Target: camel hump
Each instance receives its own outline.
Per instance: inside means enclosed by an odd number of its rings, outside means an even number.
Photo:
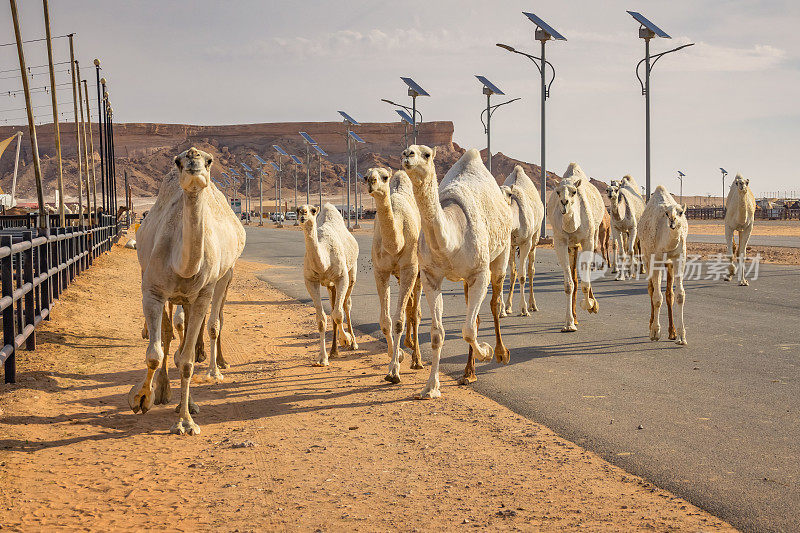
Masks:
[[[740,172],[737,172],[735,178],[736,179],[741,179],[743,180],[744,178]]]
[[[655,191],[656,192],[658,192],[662,194],[669,194],[669,193],[665,186],[660,184],[656,186]]]
[[[580,166],[575,162],[571,162],[568,166],[566,171],[563,177],[566,178],[580,179],[586,176],[584,172]]]
[[[332,222],[337,220],[342,222],[344,225],[344,220],[341,214],[338,210],[333,204],[329,203],[325,203],[321,208],[318,217],[318,227],[327,221]]]
[[[397,170],[392,177],[390,185],[390,190],[394,192],[400,192],[407,193],[413,196],[413,187],[410,179],[407,173],[402,170]]]

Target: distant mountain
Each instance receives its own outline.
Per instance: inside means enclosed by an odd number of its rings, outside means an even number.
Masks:
[[[306,161],[306,145],[297,132],[307,131],[330,156],[322,159],[321,173],[323,191],[333,193],[341,189],[342,183],[337,177],[346,175],[346,151],[345,128],[342,123],[322,122],[295,122],[214,126],[144,123],[114,124],[117,177],[121,188],[125,171],[135,196],[155,195],[162,178],[172,165],[174,156],[192,145],[215,156],[212,176],[219,180],[221,172],[233,167],[243,174],[242,163],[258,169],[256,155],[278,163],[279,155],[271,146],[277,144]],[[375,165],[399,169],[404,133],[403,125],[397,123],[365,123],[355,129],[366,142],[358,145],[358,170],[362,171]],[[466,150],[453,142],[454,127],[452,121],[421,123],[417,143],[437,147],[437,174],[440,179]],[[50,197],[56,186],[57,167],[52,124],[36,127],[46,199]],[[67,196],[77,196],[77,161],[74,123],[62,123],[60,127],[65,189]],[[21,129],[24,133],[21,153],[17,195],[21,197],[35,196],[35,182],[27,127],[1,126],[0,140]],[[516,164],[522,165],[528,175],[538,184],[541,179],[539,166],[497,153],[493,156],[493,170],[498,183],[502,183]],[[10,146],[0,161],[0,187],[10,192],[13,171],[14,146]],[[294,190],[295,166],[282,157],[283,170],[282,189]],[[274,196],[276,173],[270,166],[264,169],[263,187],[266,196]],[[312,154],[310,168],[310,190],[317,193],[319,176],[316,158]],[[297,169],[299,191],[306,191],[306,170],[304,164]],[[548,172],[548,189],[560,178]],[[100,150],[96,124],[94,130],[95,154]],[[606,184],[595,181],[603,193]],[[99,161],[95,170],[99,176]]]

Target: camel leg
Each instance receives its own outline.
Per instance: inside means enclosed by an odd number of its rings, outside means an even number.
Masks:
[[[172,317],[172,321],[175,332],[176,332],[179,343],[179,350],[181,350],[184,342],[184,332],[185,316],[185,312],[182,306],[179,305],[174,307],[174,313],[171,309],[170,313]]]
[[[419,343],[418,330],[421,317],[421,281],[418,273],[415,282],[412,296],[407,305],[406,312],[407,326],[405,338],[405,346],[413,350],[410,369],[422,369],[423,367]]]
[[[677,345],[687,345],[685,326],[683,314],[685,298],[685,292],[683,283],[683,279],[685,270],[686,254],[686,245],[684,241],[683,248],[683,252],[681,256],[678,260],[675,269],[675,275],[677,287],[675,298],[677,308],[676,312],[677,332],[678,339],[676,341]]]
[[[576,311],[577,293],[579,285],[578,282],[577,259],[579,253],[576,247],[570,250],[570,269],[571,277],[574,289],[573,289],[571,301],[571,310],[575,326],[578,325],[577,315]]]
[[[348,276],[343,276],[334,283],[333,292],[333,298],[331,302],[332,311],[331,316],[334,322],[334,337],[338,342],[335,353],[332,348],[330,356],[338,355],[338,345],[345,347],[350,344],[348,339],[344,330],[344,316],[345,298],[349,284]]]
[[[425,273],[422,273],[422,283],[425,295],[428,302],[431,318],[431,345],[432,361],[430,374],[426,384],[419,395],[420,399],[431,399],[440,397],[439,364],[441,351],[445,337],[445,331],[442,320],[443,305],[443,301],[441,293],[441,278],[434,278]]]
[[[399,364],[403,359],[400,347],[400,340],[406,325],[406,310],[409,302],[412,296],[417,277],[416,273],[406,271],[401,273],[398,279],[399,283],[399,292],[394,315],[392,322],[394,332],[397,336],[397,341],[394,347],[394,352],[392,356],[392,361],[397,363],[396,369],[397,373],[394,377],[398,380],[388,379],[394,383],[399,382]]]
[[[530,259],[530,255],[532,247],[532,241],[527,241],[519,247],[519,255],[517,259],[517,267],[516,269],[519,274],[520,280],[520,291],[521,307],[520,316],[530,316],[530,311],[528,307],[528,302],[525,297],[526,284],[528,280],[527,276],[530,269],[527,264]],[[510,264],[514,258],[512,255],[509,260]],[[511,311],[510,305],[507,311]],[[497,352],[494,353],[497,357]]]
[[[515,255],[517,247],[512,245],[508,260],[509,278],[509,292],[504,305],[501,306],[500,317],[505,317],[512,313],[513,297],[518,271],[515,262]],[[501,293],[501,302],[503,297],[502,292]]]
[[[584,298],[581,303],[581,308],[591,313],[597,313],[599,310],[599,304],[593,296],[593,293],[591,289],[591,279],[588,262],[587,261],[581,281],[581,290],[584,296]],[[582,250],[593,251],[594,249],[594,238],[590,234],[590,237],[582,242]]]
[[[340,340],[339,337],[339,329],[334,321],[333,323],[332,334],[332,345],[327,357],[336,357],[339,355],[338,348]],[[330,305],[333,313],[335,306],[336,297],[337,291],[335,286],[328,286],[329,300]]]
[[[399,371],[400,363],[399,357],[402,352],[399,348],[395,350],[391,318],[389,313],[390,299],[390,276],[388,272],[384,272],[373,269],[380,306],[379,323],[381,330],[385,337],[387,342],[387,353],[390,359],[389,370],[384,379],[392,383],[400,383]]]
[[[218,368],[223,370],[228,368],[229,364],[223,355],[221,338],[224,320],[224,307],[227,299],[227,295],[230,284],[230,280],[222,296],[218,318],[219,323],[216,340],[216,360]],[[232,274],[231,279],[232,281]]]
[[[532,243],[531,251],[530,251],[527,263],[527,274],[529,286],[528,293],[528,309],[532,312],[539,311],[535,301],[534,292],[535,259],[536,253],[536,248],[539,238],[539,233],[537,232],[534,236]]]
[[[206,358],[204,347],[204,338],[202,334],[202,330],[206,328],[207,317],[204,316],[200,330],[201,332],[199,336],[195,345],[195,362],[203,362]]]
[[[351,315],[352,300],[351,295],[356,279],[356,272],[354,270],[350,272],[348,284],[343,304],[344,311],[347,324],[348,333],[347,335],[343,335],[346,340],[345,346],[352,350],[358,350],[358,346],[354,330],[352,326]]]
[[[510,353],[503,343],[500,331],[499,312],[502,302],[502,287],[505,276],[505,268],[506,258],[501,255],[490,265],[490,271],[492,287],[492,296],[490,302],[493,318],[496,341],[494,352],[495,358],[498,363],[507,364],[510,360]],[[520,257],[527,259],[528,251],[524,246],[520,251]],[[523,309],[527,306],[524,297],[524,292],[522,292],[521,297]],[[520,284],[521,290],[525,286],[524,274]],[[520,272],[525,273],[520,264]]]
[[[329,366],[328,355],[326,349],[325,340],[327,324],[327,318],[323,307],[320,294],[320,286],[318,282],[307,279],[305,281],[307,290],[313,302],[315,308],[320,342],[319,354],[312,366]],[[331,302],[334,300],[331,297]]]
[[[745,278],[745,271],[746,249],[752,229],[751,227],[739,232],[738,260],[739,278],[739,286],[748,286],[749,282]]]
[[[564,279],[564,289],[566,300],[566,314],[565,325],[561,332],[572,332],[577,331],[572,302],[575,285],[573,280],[571,262],[571,252],[567,243],[554,243],[555,249],[557,254],[559,263],[562,267]]]
[[[668,338],[671,340],[675,340],[677,336],[673,320],[673,284],[674,268],[672,263],[667,263],[666,269],[667,267],[665,300],[666,300],[668,315]]]
[[[171,429],[172,433],[181,435],[185,434],[194,435],[199,434],[199,427],[192,419],[190,409],[190,384],[193,372],[195,353],[194,347],[201,332],[202,323],[210,304],[210,289],[205,289],[186,310],[186,319],[185,342],[179,357],[179,368],[181,376],[181,402],[179,406],[179,419]]]
[[[468,360],[462,378],[459,380],[459,384],[463,385],[467,385],[475,382],[477,379],[475,372],[475,358],[474,351],[471,345],[468,348]],[[463,291],[465,299],[465,308],[468,308],[469,304],[469,286],[467,282],[463,282]],[[480,316],[478,316],[476,320],[476,331],[480,324]]]
[[[612,254],[611,252],[610,257],[611,273],[618,273],[618,258],[620,246],[618,245],[613,248]],[[615,245],[620,240],[620,236],[618,231],[612,225],[611,229],[612,241]]]
[[[166,355],[163,359],[161,367],[156,376],[156,383],[154,393],[154,404],[159,405],[164,404],[168,404],[171,398],[170,381],[169,383],[167,358]],[[170,353],[170,345],[173,338],[173,328],[170,313],[167,308],[171,309],[173,304],[168,304],[162,312],[162,320],[161,324],[163,353],[166,354]]]
[[[148,331],[149,342],[146,353],[147,374],[144,380],[139,384],[132,387],[128,395],[128,403],[134,413],[142,412],[143,414],[152,408],[154,402],[153,387],[153,378],[156,371],[162,363],[164,356],[161,340],[161,324],[164,308],[164,301],[159,299],[154,295],[148,293],[143,295],[143,309]]]
[[[221,312],[223,301],[232,277],[233,269],[230,269],[215,285],[211,304],[211,308],[207,326],[210,342],[210,357],[208,370],[202,381],[218,383],[223,381],[223,376],[217,365],[217,359],[218,335],[221,327],[219,319]],[[202,326],[201,331],[200,335],[202,335]]]
[[[659,315],[663,297],[661,291],[662,266],[653,266],[650,273],[651,285],[648,290],[651,292],[651,312],[650,339],[653,341],[658,341],[660,337],[660,324]]]
[[[729,262],[728,273],[723,277],[724,281],[730,281],[734,274],[736,269],[734,257],[735,255],[734,234],[734,230],[725,225],[725,236],[727,247]],[[740,245],[741,243],[741,237],[740,239]]]
[[[475,358],[480,361],[487,361],[491,359],[493,354],[493,348],[487,343],[482,343],[477,341],[478,327],[478,317],[480,306],[486,296],[490,273],[486,270],[477,274],[474,280],[470,283],[468,291],[467,315],[462,331],[463,339],[472,347]]]
[[[638,272],[638,266],[636,257],[635,248],[637,242],[637,228],[635,225],[629,232],[628,248],[629,260],[629,275],[630,279],[636,279]]]

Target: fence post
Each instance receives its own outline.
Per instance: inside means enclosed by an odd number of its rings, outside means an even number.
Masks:
[[[3,297],[7,296],[12,299],[11,304],[2,312],[3,330],[3,339],[4,345],[10,345],[12,350],[4,364],[4,373],[5,383],[16,383],[16,375],[15,352],[16,352],[15,341],[16,334],[15,329],[14,304],[13,299],[13,276],[12,255],[10,254],[0,260],[0,291]],[[0,246],[12,248],[12,240],[10,235],[2,235],[0,238]]]
[[[25,231],[23,234],[23,240],[28,242],[32,245],[20,255],[23,261],[22,270],[22,277],[23,285],[30,282],[31,286],[29,291],[25,294],[23,331],[27,325],[35,326],[35,290],[33,285],[34,279],[33,248],[32,244],[33,236],[33,231]],[[26,340],[26,350],[33,350],[36,348],[35,331],[35,327]]]

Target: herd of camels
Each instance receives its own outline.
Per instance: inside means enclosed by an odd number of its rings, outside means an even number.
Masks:
[[[440,397],[439,362],[444,340],[442,282],[446,279],[463,283],[467,309],[462,335],[470,350],[461,383],[475,382],[475,360],[509,363],[510,353],[501,340],[500,319],[511,312],[516,282],[520,287],[520,314],[526,316],[537,309],[533,291],[535,254],[545,209],[536,186],[518,165],[500,187],[483,163],[478,150],[468,149],[439,182],[435,169],[436,148],[413,144],[402,152],[402,170],[370,168],[364,178],[376,207],[371,261],[380,303],[380,328],[388,343],[389,370],[385,380],[400,383],[401,341],[412,351],[411,369],[424,368],[418,340],[421,294],[425,293],[431,316],[431,371],[419,398]],[[234,266],[245,246],[245,230],[210,176],[213,156],[193,147],[175,157],[175,166],[162,182],[156,202],[137,231],[137,252],[141,268],[147,372],[144,380],[132,388],[127,398],[133,411],[145,413],[155,404],[168,404],[171,395],[166,357],[175,327],[180,345],[173,358],[181,379],[181,394],[173,433],[195,435],[200,429],[191,417],[199,409],[189,396],[195,362],[203,360],[202,329],[206,323],[211,345],[207,374],[194,380],[220,382],[225,366],[220,344],[224,305]],[[595,314],[600,306],[593,295],[589,270],[596,250],[605,253],[609,234],[614,244],[610,264],[620,281],[646,271],[650,298],[650,339],[657,342],[661,334],[659,311],[665,298],[669,317],[668,337],[683,346],[687,343],[683,317],[685,294],[683,282],[688,228],[685,205],[679,205],[665,187],[658,185],[646,204],[634,179],[627,175],[609,186],[610,214],[600,192],[576,163],[571,163],[548,199],[546,207],[558,261],[563,271],[566,315],[563,332],[577,331],[576,306],[578,285],[582,294],[581,308]],[[320,347],[313,364],[326,367],[339,348],[358,349],[350,316],[352,292],[357,276],[358,244],[333,204],[302,206],[296,212],[305,237],[304,280],[316,310]],[[737,175],[728,194],[725,227],[730,261],[726,281],[738,271],[739,285],[745,285],[744,264],[747,243],[753,224],[756,203],[747,179]],[[479,309],[490,287],[495,346],[478,341]],[[328,289],[334,338],[329,352],[326,348],[327,319],[319,292],[322,285]],[[400,284],[394,312],[390,310],[390,277],[395,276]],[[511,288],[504,301],[503,284],[510,268]],[[666,299],[661,293],[662,274],[666,274]],[[733,232],[739,231],[738,257]]]

